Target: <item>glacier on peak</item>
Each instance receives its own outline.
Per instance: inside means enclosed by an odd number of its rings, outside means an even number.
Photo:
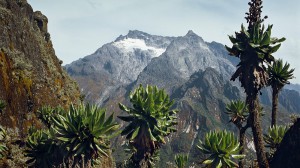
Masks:
[[[166,48],[158,48],[146,45],[145,41],[141,39],[125,38],[122,40],[121,40],[113,42],[113,45],[118,48],[122,51],[126,53],[130,52],[134,52],[136,49],[143,50],[147,50],[153,53],[152,57],[157,57],[161,55],[161,54],[165,52]]]

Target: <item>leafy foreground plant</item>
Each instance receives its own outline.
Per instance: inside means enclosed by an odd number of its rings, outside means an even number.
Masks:
[[[245,136],[246,131],[250,126],[247,121],[248,120],[249,112],[247,106],[244,101],[238,100],[236,101],[232,101],[228,104],[226,106],[226,111],[225,113],[229,115],[231,117],[230,122],[233,122],[231,123],[235,124],[239,131],[239,140],[241,148],[240,153],[240,154],[244,154]],[[245,160],[240,160],[239,163],[239,168],[243,168],[245,164],[244,161]]]
[[[117,123],[113,121],[113,114],[106,119],[106,115],[105,110],[101,109],[96,106],[92,106],[88,104],[78,106],[77,108],[71,105],[69,110],[65,116],[59,114],[58,119],[54,118],[54,127],[56,139],[58,140],[65,149],[67,149],[69,157],[71,156],[74,163],[80,163],[84,165],[91,166],[93,160],[103,155],[108,156],[109,143],[108,139],[112,137],[112,133],[116,131],[120,127]]]
[[[6,136],[7,134],[3,127],[0,125],[0,159],[1,159],[6,155],[7,147],[6,148],[5,142]]]
[[[56,144],[53,138],[53,134],[50,134],[49,130],[40,130],[32,129],[32,127],[29,131],[29,135],[27,140],[26,143],[27,150],[25,152],[27,157],[31,158],[25,163],[29,165],[29,166],[38,167],[45,167],[45,168],[54,166],[55,165],[59,165],[62,161],[63,163],[63,157],[61,154],[60,149]]]
[[[240,59],[236,72],[232,75],[231,80],[234,80],[238,78],[241,83],[241,86],[245,89],[246,97],[246,102],[249,109],[250,125],[252,129],[254,141],[258,163],[261,168],[265,167],[269,167],[265,152],[263,141],[263,137],[260,118],[259,111],[259,107],[258,94],[262,88],[268,84],[268,75],[266,66],[275,60],[272,54],[276,52],[280,47],[285,38],[280,38],[280,39],[271,37],[272,24],[267,27],[266,31],[263,24],[262,26],[263,19],[261,19],[262,0],[252,0],[248,3],[250,7],[249,9],[249,13],[246,13],[246,19],[249,24],[247,30],[242,24],[241,31],[235,33],[235,36],[228,36],[233,45],[231,48],[227,46],[226,47],[230,55],[237,57]]]
[[[232,101],[228,104],[226,106],[226,111],[225,113],[229,115],[231,117],[230,122],[234,123],[239,129],[241,129],[243,125],[243,123],[247,120],[249,113],[248,109],[246,105],[243,101],[239,100],[235,101]]]
[[[31,131],[27,142],[27,155],[31,159],[27,161],[32,163],[37,167],[44,167],[61,166],[74,167],[78,166],[87,167],[91,167],[96,161],[98,157],[104,156],[108,156],[109,142],[109,138],[113,136],[115,131],[119,127],[117,123],[113,121],[113,114],[106,118],[106,111],[95,106],[89,105],[80,105],[76,107],[71,105],[68,111],[54,112],[52,113],[51,110],[45,110],[51,113],[43,113],[48,115],[43,117],[45,121],[51,125],[50,130]],[[57,159],[52,155],[60,156],[61,160]],[[56,160],[59,163],[54,164]],[[42,163],[38,161],[42,159]],[[55,113],[55,116],[50,115]],[[50,165],[48,164],[50,159]],[[48,165],[50,166],[43,166]]]
[[[287,84],[291,84],[290,83],[288,80],[295,78],[293,76],[294,69],[290,69],[290,64],[286,63],[284,65],[281,59],[277,60],[276,60],[267,68],[270,79],[269,77],[269,84],[272,88],[272,115],[271,126],[275,126],[276,124],[277,119],[278,103],[278,98],[280,90]]]
[[[233,161],[233,159],[241,159],[245,157],[245,155],[240,155],[239,153],[241,149],[241,147],[237,139],[232,132],[228,132],[226,130],[218,132],[216,131],[211,131],[205,135],[205,138],[204,142],[200,141],[199,145],[197,145],[197,146],[203,154],[211,155],[206,159],[201,162],[204,164],[210,165],[208,166],[216,168],[227,167],[238,167],[238,164]]]
[[[266,147],[270,148],[270,153],[272,156],[277,149],[277,148],[281,142],[285,134],[289,128],[286,126],[272,126],[274,127],[269,127],[268,132],[267,134],[264,134],[264,140],[266,143],[267,144]]]
[[[188,155],[184,154],[178,154],[176,155],[175,156],[175,162],[178,168],[184,168],[186,165],[188,161]]]
[[[154,163],[151,161],[156,151],[160,148],[162,144],[166,143],[164,137],[169,135],[171,133],[177,131],[173,126],[177,124],[175,115],[177,112],[177,110],[170,110],[171,106],[173,105],[173,101],[170,101],[169,97],[164,90],[160,90],[155,86],[147,86],[144,89],[141,84],[134,92],[130,94],[130,101],[133,105],[133,108],[127,107],[120,103],[119,105],[120,109],[128,113],[128,116],[117,116],[122,120],[129,123],[126,127],[122,130],[121,135],[127,137],[125,138],[129,141],[129,145],[133,148],[131,157],[129,161],[133,167],[152,167]]]

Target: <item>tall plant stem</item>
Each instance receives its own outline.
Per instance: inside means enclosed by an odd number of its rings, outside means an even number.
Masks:
[[[277,121],[277,117],[278,105],[278,98],[279,94],[277,93],[279,93],[278,89],[273,87],[272,98],[272,114],[271,125],[272,127],[276,125]]]
[[[245,154],[245,135],[246,131],[249,127],[249,126],[248,122],[244,127],[240,127],[239,130],[240,146],[242,147],[239,153],[240,154],[242,155]],[[241,159],[239,162],[239,168],[244,168],[245,163],[245,159]]]
[[[269,164],[266,156],[263,138],[261,123],[259,111],[259,107],[258,96],[257,94],[247,94],[247,97],[246,102],[247,102],[250,114],[251,127],[252,129],[255,147],[256,150],[257,160],[260,168],[269,168]]]

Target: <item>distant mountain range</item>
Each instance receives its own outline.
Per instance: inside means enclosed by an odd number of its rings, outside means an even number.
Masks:
[[[300,85],[298,84],[288,84],[290,85],[286,85],[285,88],[285,89],[294,90],[295,90],[300,93]]]
[[[200,155],[195,148],[195,142],[202,138],[203,134],[208,130],[224,128],[234,130],[234,126],[228,123],[228,116],[224,113],[226,104],[232,100],[239,99],[244,100],[245,95],[238,82],[228,81],[235,70],[238,60],[234,57],[229,56],[223,45],[216,42],[207,43],[191,30],[185,36],[173,37],[167,37],[151,35],[140,31],[129,31],[127,35],[118,37],[115,41],[104,45],[94,53],[65,66],[67,71],[78,83],[82,91],[86,96],[86,101],[96,103],[107,108],[110,111],[120,112],[117,105],[118,102],[128,103],[128,95],[138,84],[144,84],[156,85],[160,88],[165,88],[172,98],[176,100],[176,108],[180,109],[179,118],[178,132],[170,138],[170,143],[162,150],[163,156],[161,164],[173,160],[173,154],[183,152],[190,153],[191,162],[196,161],[196,157]],[[290,113],[300,113],[300,108],[299,104],[300,98],[298,91],[284,89],[280,95],[280,111],[279,115],[281,123],[288,123]],[[271,92],[270,89],[262,90],[261,101],[264,105],[266,114],[263,118],[263,122],[265,127],[269,126],[270,118]],[[170,148],[173,153],[167,153]],[[293,88],[285,87],[291,89],[297,89],[292,85]]]

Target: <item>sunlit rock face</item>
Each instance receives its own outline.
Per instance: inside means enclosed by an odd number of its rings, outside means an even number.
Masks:
[[[0,0],[0,99],[4,100],[7,105],[0,119],[1,124],[10,127],[16,128],[20,134],[26,134],[28,127],[32,125],[38,125],[35,115],[36,110],[45,105],[66,107],[71,103],[77,103],[80,94],[78,86],[61,67],[61,62],[56,56],[52,44],[49,33],[47,29],[48,19],[39,11],[34,12],[31,6],[24,0]]]

